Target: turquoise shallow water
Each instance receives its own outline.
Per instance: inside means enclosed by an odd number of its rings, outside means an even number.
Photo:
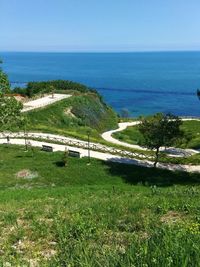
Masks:
[[[151,114],[157,112],[171,112],[180,115],[200,116],[200,102],[196,95],[196,89],[200,87],[200,52],[156,52],[134,53],[10,53],[0,52],[0,58],[4,61],[3,68],[8,74],[13,86],[21,84],[30,81],[34,81],[58,79],[67,79],[83,83],[96,89],[104,96],[105,100],[119,112],[124,108],[128,109],[132,116],[137,116],[143,114]]]

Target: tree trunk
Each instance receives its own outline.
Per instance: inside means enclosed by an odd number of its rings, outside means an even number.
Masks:
[[[155,157],[154,168],[156,168],[159,158],[159,148],[160,147],[156,148]]]
[[[29,151],[28,150],[27,138],[26,129],[24,129],[24,133],[25,145],[25,151]]]

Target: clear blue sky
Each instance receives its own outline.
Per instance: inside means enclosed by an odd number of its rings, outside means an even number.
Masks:
[[[0,0],[0,51],[129,51],[164,50],[200,50],[200,0]]]

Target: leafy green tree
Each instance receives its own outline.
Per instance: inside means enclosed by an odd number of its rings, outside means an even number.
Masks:
[[[49,89],[51,93],[52,97],[53,99],[54,97],[55,91],[55,87],[52,85],[50,85],[50,89]]]
[[[5,96],[6,93],[10,93],[10,84],[7,76],[0,68],[0,131],[6,130],[10,130],[13,127],[19,126],[21,123],[22,118],[21,113],[21,111],[23,107],[22,103],[17,101],[14,97],[9,96]],[[1,61],[0,61],[1,64],[3,62]]]
[[[11,97],[5,96],[2,94],[0,94],[0,131],[10,130],[13,128],[18,127],[21,123],[22,118],[21,111],[23,107],[22,103],[17,101],[14,97]]]
[[[65,150],[63,155],[62,162],[63,160],[63,165],[66,166],[67,166],[68,161],[68,157],[69,153],[68,150]]]
[[[54,89],[54,91],[59,91],[65,93],[70,93],[71,90],[84,93],[91,92],[96,94],[100,97],[101,97],[96,90],[90,88],[82,84],[71,81],[65,80],[55,80],[53,81],[49,81],[33,82],[29,82],[26,87],[26,88],[23,89],[18,87],[19,88],[15,88],[14,91],[16,93],[21,93],[21,91],[26,95],[29,97],[31,97],[38,94],[51,93],[52,93],[52,85]]]
[[[10,84],[8,78],[8,76],[3,72],[1,68],[0,69],[0,93],[2,93],[6,94],[10,93]],[[2,63],[1,59],[0,61],[0,65]]]
[[[29,120],[27,116],[21,115],[18,120],[17,126],[19,126],[21,130],[22,128],[24,132],[25,145],[25,149],[27,152],[28,148],[28,144],[27,137],[28,137],[27,128],[29,125]]]
[[[144,139],[143,138],[143,143],[142,145],[150,149],[155,150],[155,157],[154,166],[155,168],[159,160],[159,157],[160,147],[172,146],[173,145],[181,138],[184,136],[183,132],[180,128],[182,121],[176,116],[169,114],[166,115],[161,113],[158,113],[148,118],[142,118],[141,120],[141,124],[139,124],[138,128]]]

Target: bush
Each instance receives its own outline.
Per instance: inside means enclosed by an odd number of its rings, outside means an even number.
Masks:
[[[62,91],[66,91],[73,90],[78,91],[83,93],[89,91],[94,92],[97,94],[98,94],[96,90],[90,88],[82,84],[76,82],[65,80],[53,80],[51,81],[31,82],[29,82],[25,88],[16,87],[14,90],[15,93],[19,93],[25,95],[29,97],[32,97],[37,94],[41,93],[48,93],[52,92],[52,88],[54,88],[56,92],[57,90]]]

